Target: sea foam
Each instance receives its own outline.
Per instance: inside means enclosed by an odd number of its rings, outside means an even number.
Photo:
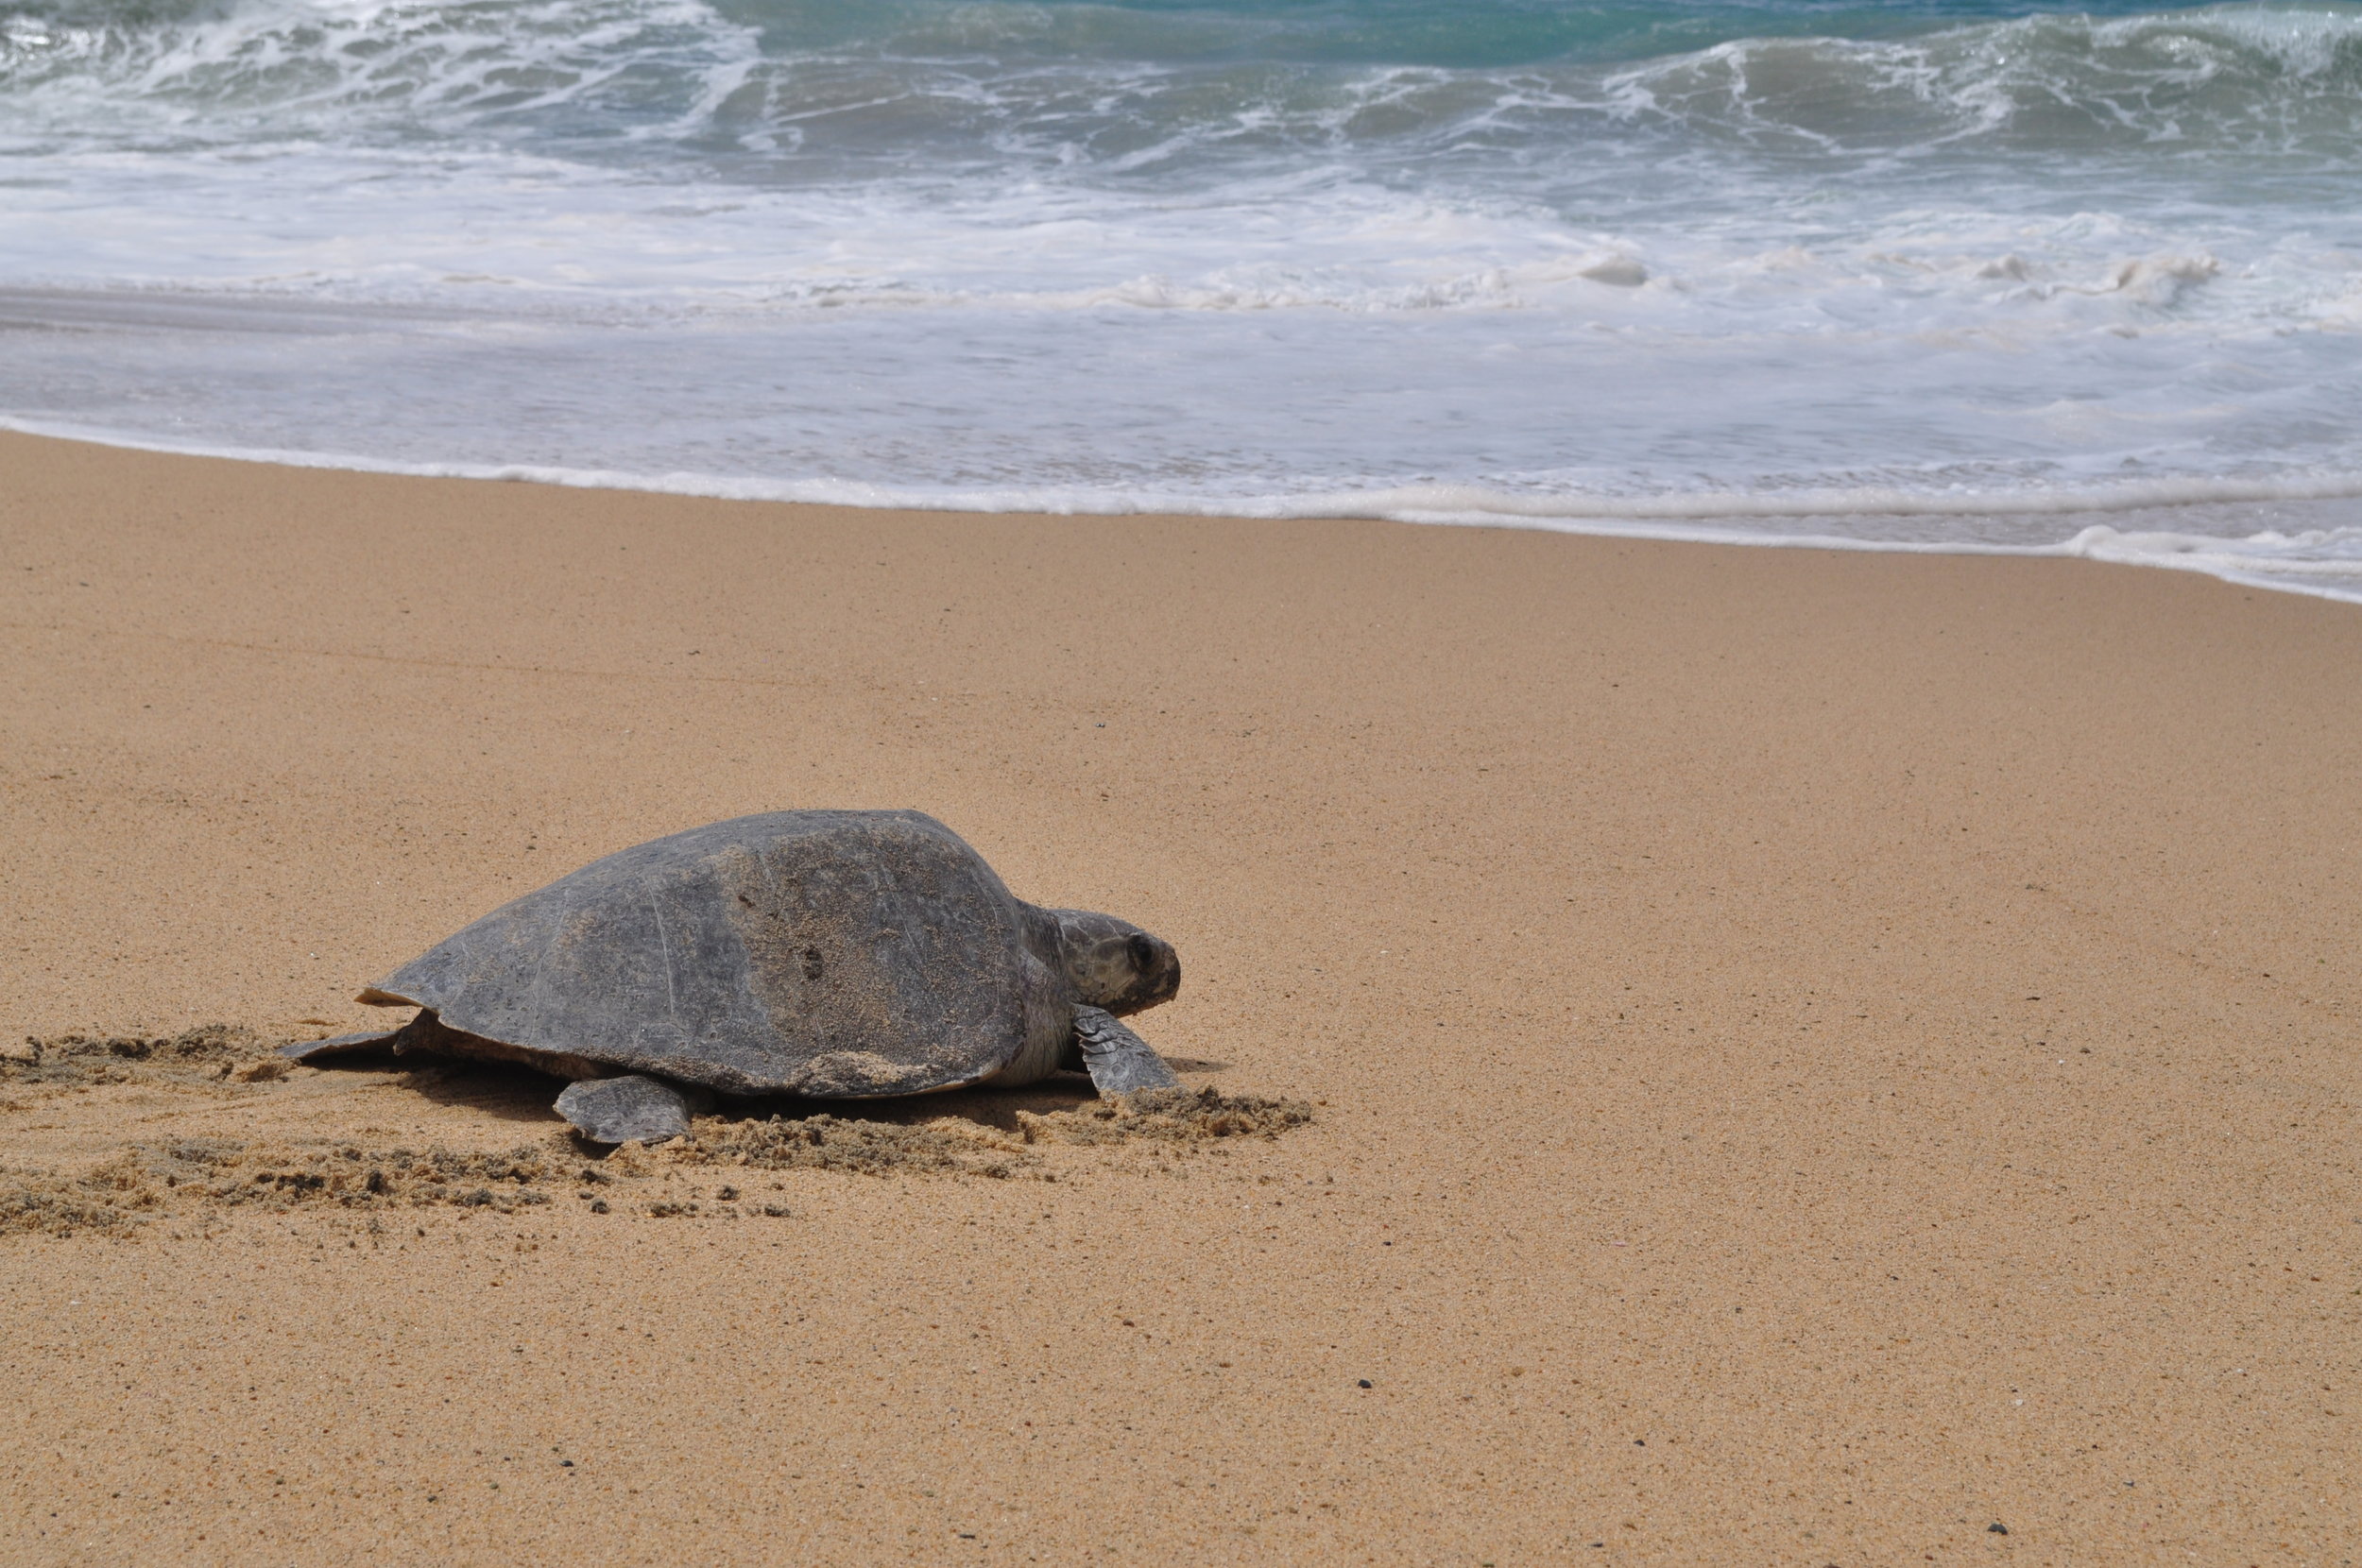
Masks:
[[[881,505],[1363,516],[1883,546],[2072,551],[2349,591],[2362,378],[2362,9],[2336,4],[2014,16],[1938,2],[1852,15],[1805,4],[1610,8],[1348,1],[1338,8],[701,4],[696,0],[238,0],[193,9],[73,0],[0,18],[0,415],[143,445]]]

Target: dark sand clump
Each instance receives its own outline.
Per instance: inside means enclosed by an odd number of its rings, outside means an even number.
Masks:
[[[441,1205],[491,1208],[503,1213],[551,1202],[548,1187],[567,1180],[581,1164],[555,1147],[522,1147],[493,1154],[443,1149],[370,1149],[349,1143],[304,1147],[194,1137],[159,1143],[132,1143],[82,1177],[0,1171],[0,1234],[132,1234],[151,1220],[196,1211],[285,1211],[302,1206],[356,1210]]]
[[[0,1048],[0,1086],[68,1087],[142,1082],[189,1083],[266,1082],[284,1076],[290,1065],[277,1053],[280,1043],[243,1027],[214,1022],[166,1037],[104,1036],[77,1033],[26,1038],[21,1045]]]

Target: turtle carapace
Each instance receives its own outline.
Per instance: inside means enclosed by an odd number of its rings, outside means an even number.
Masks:
[[[1017,899],[974,849],[935,819],[916,811],[805,810],[748,816],[674,834],[609,855],[486,915],[359,995],[363,1002],[421,1009],[402,1028],[290,1046],[284,1054],[300,1062],[381,1047],[522,1063],[573,1082],[557,1099],[558,1112],[593,1141],[654,1140],[682,1133],[700,1093],[855,1099],[921,1094],[982,1083],[1022,1084],[1066,1066],[1086,1069],[1104,1096],[1176,1084],[1172,1069],[1119,1018],[1172,998],[1180,981],[1179,960],[1169,944],[1112,915],[1035,906]]]

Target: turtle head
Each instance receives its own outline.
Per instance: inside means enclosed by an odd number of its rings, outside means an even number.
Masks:
[[[1082,911],[1059,910],[1050,912],[1057,920],[1062,965],[1079,1001],[1121,1016],[1171,1000],[1177,992],[1181,976],[1179,960],[1173,946],[1133,925],[1110,915]]]

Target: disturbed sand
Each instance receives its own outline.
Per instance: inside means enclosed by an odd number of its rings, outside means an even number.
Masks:
[[[463,1096],[530,1120],[552,1097],[547,1076],[469,1062],[423,1060],[340,1064],[334,1085],[312,1083],[317,1069],[291,1065],[275,1044],[224,1025],[161,1038],[31,1037],[0,1057],[0,1110],[26,1117],[0,1167],[0,1234],[212,1236],[233,1213],[309,1211],[362,1219],[372,1237],[412,1207],[488,1208],[505,1215],[544,1205],[568,1187],[596,1214],[695,1215],[709,1197],[722,1218],[785,1215],[783,1183],[762,1178],[787,1169],[1059,1180],[1045,1157],[1064,1146],[1148,1145],[1161,1160],[1220,1150],[1224,1139],[1274,1135],[1311,1121],[1313,1107],[1299,1100],[1171,1087],[1104,1099],[1088,1094],[1079,1075],[1020,1092],[950,1094],[854,1107],[793,1099],[740,1100],[694,1119],[690,1133],[654,1145],[594,1146],[561,1124],[535,1142],[503,1148],[479,1119],[458,1148],[438,1140],[415,1149],[353,1135],[338,1088],[394,1086],[416,1095]],[[258,1140],[197,1132],[224,1099],[235,1103],[237,1127],[268,1133]],[[132,1103],[163,1113],[138,1116],[126,1128],[121,1112]]]
[[[2362,1558],[2362,1187],[2355,1179],[2362,821],[2362,611],[2185,576],[2071,562],[1750,551],[1380,524],[874,514],[272,469],[0,436],[1,1184],[18,1218],[0,1237],[0,1556],[11,1561],[1204,1562],[2344,1563]],[[699,1122],[694,1147],[591,1158],[549,1113],[550,1082],[507,1069],[248,1071],[269,1043],[383,1023],[351,993],[491,906],[623,844],[729,814],[806,805],[924,808],[964,833],[1025,898],[1113,911],[1174,941],[1187,967],[1179,999],[1136,1020],[1197,1091],[1304,1101],[1308,1122],[1116,1137],[1081,1079],[852,1116],[843,1142],[941,1156],[797,1161],[839,1134],[798,1119]]]

